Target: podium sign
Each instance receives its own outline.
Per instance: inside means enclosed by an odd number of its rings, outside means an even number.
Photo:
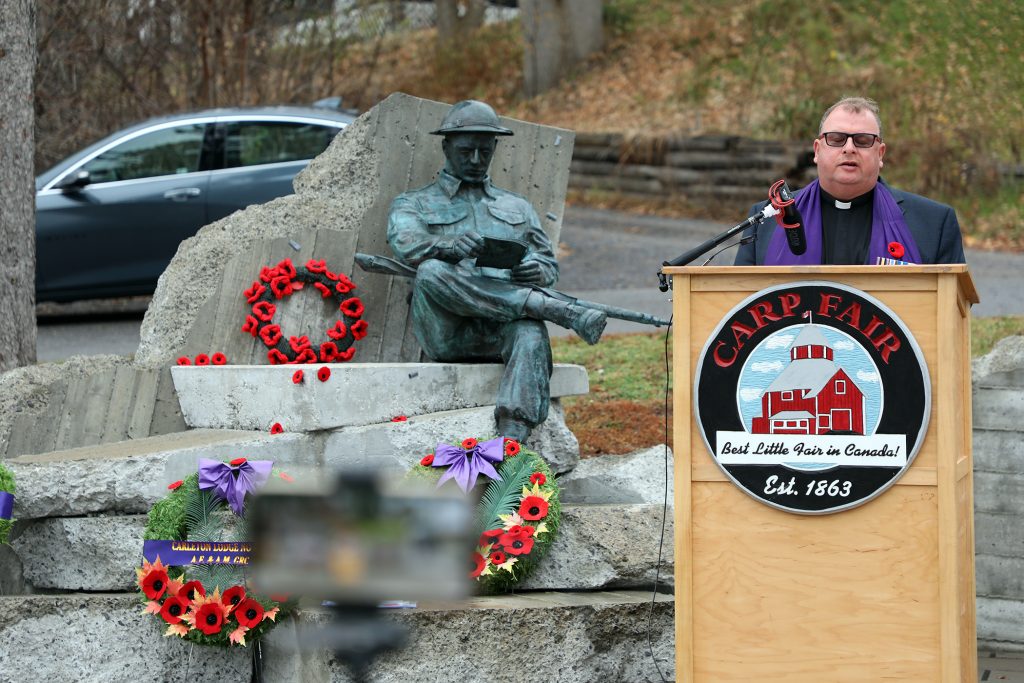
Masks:
[[[977,678],[974,594],[969,331],[970,304],[978,299],[965,266],[669,267],[674,293],[674,439],[676,458],[676,623],[677,681],[965,681]]]

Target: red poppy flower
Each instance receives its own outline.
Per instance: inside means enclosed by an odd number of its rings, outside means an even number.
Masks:
[[[326,260],[323,259],[319,260],[310,259],[306,264],[306,268],[313,273],[326,273],[327,269]]]
[[[327,298],[331,296],[331,290],[327,286],[320,282],[314,282],[313,284],[316,289],[321,292],[322,298]]]
[[[390,420],[393,422],[406,422],[408,418],[404,415],[399,415],[394,417]]]
[[[342,302],[339,309],[349,317],[354,318],[359,318],[364,311],[364,305],[358,297],[353,297]]]
[[[893,241],[888,244],[888,251],[893,258],[898,259],[902,259],[905,253],[904,247],[901,243]]]
[[[294,352],[299,353],[304,349],[312,346],[308,336],[304,335],[300,337],[291,336],[289,339],[289,344]]]
[[[340,273],[336,277],[337,282],[335,289],[340,293],[345,294],[358,287],[345,275]]]
[[[250,598],[247,598],[240,602],[234,610],[233,615],[240,625],[249,628],[253,628],[261,622],[264,616],[264,607],[258,602]]]
[[[227,607],[229,612],[246,599],[245,588],[239,585],[228,589],[221,595],[221,602]]]
[[[368,329],[368,323],[364,320],[359,320],[351,325],[351,331],[355,340],[360,340],[366,337]]]
[[[177,365],[182,366],[190,366],[192,363],[191,359],[186,356],[182,356],[177,359]]]
[[[249,333],[254,337],[257,335],[259,327],[259,321],[251,315],[247,315],[245,322],[242,327],[241,331]]]
[[[353,345],[344,351],[338,353],[335,360],[339,362],[346,362],[351,360],[354,355],[356,349]]]
[[[546,476],[541,472],[534,472],[530,477],[530,483],[536,485],[543,486],[546,482]]]
[[[333,328],[329,329],[327,332],[327,336],[332,339],[337,340],[341,339],[346,336],[347,332],[345,324],[342,320],[337,320]]]
[[[160,611],[160,616],[169,624],[175,624],[179,623],[186,612],[188,607],[188,602],[177,596],[173,596],[166,599]]]
[[[206,635],[215,635],[220,631],[227,615],[226,610],[223,604],[212,601],[202,605],[196,613],[195,618],[195,626]]]
[[[318,369],[317,374],[317,378],[322,382],[326,382],[330,378],[331,374],[330,368],[323,366]]]
[[[253,306],[253,315],[258,319],[264,322],[269,322],[273,317],[276,312],[276,305],[270,302],[260,301]]]
[[[290,258],[285,258],[277,264],[276,268],[280,275],[290,278],[296,278],[297,272]]]
[[[323,362],[332,362],[338,354],[338,350],[337,345],[332,342],[323,342],[320,347],[320,360]]]
[[[294,478],[286,473],[284,472],[280,472],[279,477],[283,480],[290,483],[294,482]]]
[[[535,527],[527,525],[523,525],[521,528],[523,535],[527,537],[533,537],[535,533]]]
[[[504,453],[506,457],[514,457],[520,452],[521,448],[520,444],[516,441],[512,439],[506,439],[504,446]]]
[[[266,287],[256,280],[250,288],[245,290],[243,293],[249,304],[255,303],[266,290]]]
[[[470,573],[470,578],[478,577],[486,567],[487,561],[485,557],[477,552],[472,552],[471,561],[473,563],[473,567]]]
[[[238,466],[246,462],[248,460],[244,457],[240,457],[230,460],[229,464],[233,466]]]
[[[304,379],[304,373],[302,370],[298,370],[293,373],[292,380],[294,384],[301,384]]]
[[[182,486],[183,482],[183,480],[179,480],[174,482],[173,482],[166,487],[170,490],[175,490],[181,486]]]
[[[220,352],[215,352],[211,357],[211,363],[216,366],[221,366],[226,365],[227,359],[225,355]]]
[[[474,438],[466,438],[461,443],[461,447],[466,450],[470,450],[477,447],[478,443],[478,440]]]
[[[275,348],[269,351],[267,355],[269,361],[272,365],[287,364],[290,360],[279,350]]]
[[[337,281],[338,277],[338,275],[334,273],[329,270],[325,270],[324,274],[327,278],[333,281]]]
[[[425,456],[419,461],[421,466],[431,466],[434,460],[434,454],[429,454]]]
[[[163,595],[167,588],[169,580],[166,570],[162,569],[151,569],[142,580],[141,586],[144,594],[151,600],[157,600]]]
[[[499,529],[491,529],[483,532],[482,537],[491,538],[491,539],[499,537],[504,533],[505,533],[503,529],[497,528]]]
[[[283,426],[279,423],[274,423],[270,429],[270,434],[280,434],[284,432]]]
[[[523,534],[513,539],[507,544],[502,544],[507,552],[512,555],[522,555],[529,554],[532,550],[534,543],[534,539]]]
[[[490,554],[489,558],[491,563],[495,565],[499,565],[503,564],[507,561],[507,557],[505,553],[500,551],[495,551]]]
[[[283,335],[282,334],[280,326],[276,324],[264,326],[259,335],[267,347],[274,347],[279,343]]]
[[[293,283],[288,277],[280,276],[272,279],[270,283],[271,290],[277,299],[281,299],[293,293]]]
[[[179,589],[177,596],[188,601],[194,600],[196,595],[205,596],[206,592],[203,584],[199,581],[194,580],[186,583]]]
[[[277,268],[263,267],[260,273],[260,280],[268,283],[274,278],[279,276],[280,274]]]
[[[195,358],[195,365],[200,366],[210,366],[210,359],[208,355],[204,354],[198,354]]]
[[[522,501],[519,508],[519,514],[524,520],[533,521],[539,520],[545,517],[548,513],[548,503],[543,498],[536,496],[527,496]]]
[[[303,348],[292,363],[293,364],[307,364],[316,363],[318,359],[316,352],[311,349],[313,348]]]

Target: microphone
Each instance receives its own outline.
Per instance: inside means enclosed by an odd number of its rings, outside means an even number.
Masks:
[[[776,182],[771,186],[768,195],[770,203],[779,212],[775,216],[777,224],[784,228],[788,247],[793,255],[801,255],[805,253],[807,248],[804,230],[802,222],[802,217],[795,205],[795,199],[784,179]]]

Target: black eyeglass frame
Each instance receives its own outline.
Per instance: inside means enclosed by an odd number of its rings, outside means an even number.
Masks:
[[[826,145],[836,148],[841,148],[845,146],[848,139],[853,138],[854,146],[858,148],[865,149],[873,147],[876,140],[882,142],[880,135],[865,132],[851,133],[836,131],[827,131],[818,135],[819,139],[824,139]],[[843,136],[841,143],[837,144],[832,144],[827,137],[830,135],[839,135]],[[862,142],[864,140],[862,136],[867,136],[871,139],[869,144],[861,144],[857,141],[859,136]]]

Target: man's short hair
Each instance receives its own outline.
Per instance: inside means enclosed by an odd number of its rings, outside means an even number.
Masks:
[[[859,97],[844,97],[826,110],[820,121],[818,134],[820,135],[824,132],[824,125],[826,120],[832,112],[839,108],[845,109],[855,113],[859,113],[866,110],[870,112],[876,120],[879,130],[879,138],[882,138],[882,123],[880,117],[879,108],[877,102],[869,98]]]

